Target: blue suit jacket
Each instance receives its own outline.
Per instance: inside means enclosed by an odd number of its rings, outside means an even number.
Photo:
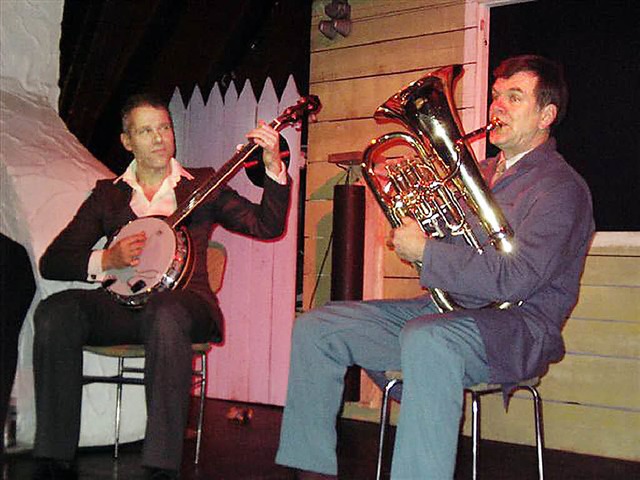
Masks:
[[[499,254],[489,245],[481,256],[459,238],[428,242],[424,252],[421,284],[428,287],[439,287],[451,293],[453,298],[467,309],[447,315],[473,317],[476,321],[485,345],[490,366],[492,382],[509,384],[544,373],[550,363],[559,361],[565,353],[561,330],[577,300],[581,273],[594,230],[591,196],[586,183],[565,161],[556,150],[555,140],[551,138],[522,158],[494,185],[493,194],[514,231],[515,252],[510,255]],[[495,300],[524,301],[524,305],[503,311],[477,308]],[[493,157],[481,165],[485,178],[491,178],[497,161]]]

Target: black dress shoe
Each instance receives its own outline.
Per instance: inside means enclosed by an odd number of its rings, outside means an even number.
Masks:
[[[147,480],[175,480],[179,478],[178,472],[174,470],[155,468],[147,468]]]
[[[33,480],[77,480],[78,476],[76,468],[73,462],[69,462],[51,459],[39,459],[33,476]]]

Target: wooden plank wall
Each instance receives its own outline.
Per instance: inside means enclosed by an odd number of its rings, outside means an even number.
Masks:
[[[327,161],[330,154],[364,150],[370,139],[399,128],[392,123],[377,125],[371,118],[374,109],[402,86],[435,68],[454,63],[464,63],[466,73],[456,89],[455,100],[467,131],[476,128],[474,105],[477,81],[475,73],[478,30],[473,2],[438,0],[351,0],[353,25],[351,36],[328,40],[319,33],[316,25],[324,18],[325,1],[315,0],[311,34],[311,92],[320,96],[324,106],[317,123],[310,125],[305,223],[304,308],[325,303],[329,297],[331,253],[326,251],[330,235],[333,185],[344,180],[344,171]],[[611,239],[611,234],[598,234],[587,261],[579,302],[565,330],[568,354],[562,362],[552,367],[541,385],[547,448],[618,458],[640,460],[640,284],[640,244],[638,232]],[[411,297],[421,292],[414,272],[383,247],[388,224],[372,199],[368,197],[365,248],[365,298],[390,298]],[[498,396],[483,400],[483,438],[533,445],[531,402],[523,393],[515,396],[506,415]],[[378,390],[364,379],[361,394],[361,402],[346,405],[345,416],[376,421],[380,399]],[[468,419],[463,430],[469,434]],[[326,253],[328,260],[320,269]]]
[[[589,254],[582,280],[579,300],[564,330],[567,354],[561,362],[552,366],[543,378],[540,390],[543,402],[547,448],[640,461],[640,247],[637,234],[613,234],[629,240],[628,244],[636,247],[626,247],[609,243],[612,233],[597,234]],[[483,436],[498,440],[532,445],[534,437],[531,403],[526,393],[520,393],[513,399],[508,415],[503,411],[501,397],[494,396],[483,401]],[[470,433],[468,419],[464,431]],[[471,413],[467,407],[467,419]]]
[[[330,233],[333,185],[344,180],[344,171],[326,161],[331,154],[363,150],[371,139],[389,131],[398,130],[398,126],[391,123],[379,125],[371,118],[375,109],[401,87],[438,67],[455,63],[466,63],[467,67],[463,82],[474,81],[473,52],[465,52],[465,37],[471,27],[465,29],[465,6],[463,1],[421,0],[351,0],[353,28],[351,35],[330,40],[321,35],[317,28],[320,20],[328,18],[324,13],[324,1],[316,0],[312,12],[310,91],[320,97],[324,107],[316,122],[309,127],[309,142],[306,203],[304,285],[303,306],[324,304],[329,296],[330,257],[324,269],[320,269],[326,251]],[[365,277],[372,278],[372,270],[380,270],[382,263],[379,239],[384,235],[385,222],[373,204],[374,209],[367,208],[367,257]],[[456,94],[456,103],[462,110],[469,109],[473,99],[473,90],[462,88]],[[381,284],[365,281],[365,291],[370,297],[382,294]],[[470,92],[466,98],[461,95],[463,91]]]

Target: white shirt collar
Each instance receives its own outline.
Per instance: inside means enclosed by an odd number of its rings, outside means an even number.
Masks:
[[[164,179],[170,183],[171,188],[175,188],[175,187],[182,176],[190,180],[194,178],[173,156],[170,161],[170,170],[169,175]],[[114,180],[114,184],[120,181],[124,181],[132,187],[139,185],[136,175],[137,169],[137,162],[135,158],[129,165],[123,174]]]
[[[531,149],[524,152],[518,154],[508,159],[506,159],[506,165],[505,163],[506,170],[510,168],[514,165],[526,155],[532,151],[534,149]],[[504,152],[500,151],[500,155],[504,156]]]

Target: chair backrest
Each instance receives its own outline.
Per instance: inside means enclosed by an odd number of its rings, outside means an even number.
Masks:
[[[207,250],[207,268],[209,285],[212,291],[215,293],[219,292],[223,282],[224,272],[226,267],[227,253],[226,248],[221,243],[214,241],[210,241]]]

